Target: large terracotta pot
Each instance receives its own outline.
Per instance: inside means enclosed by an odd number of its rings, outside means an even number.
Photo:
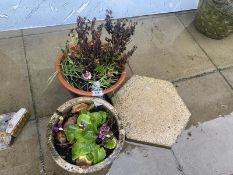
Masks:
[[[65,88],[74,93],[78,95],[85,96],[97,96],[93,94],[94,93],[90,91],[86,91],[84,90],[78,89],[68,83],[63,77],[61,73],[58,73],[57,77],[59,81]],[[123,69],[123,70],[120,77],[118,81],[110,87],[104,90],[103,89],[102,95],[104,95],[112,92],[119,88],[124,81],[125,81],[126,75],[126,67],[124,64]],[[56,72],[60,72],[60,64],[64,57],[63,53],[62,53],[58,55],[55,64],[55,70]]]
[[[48,150],[51,154],[53,161],[54,165],[54,170],[56,174],[67,175],[72,175],[77,174],[75,175],[83,174],[87,175],[88,174],[99,175],[99,174],[103,175],[106,174],[112,163],[118,156],[123,147],[125,139],[125,131],[119,118],[117,112],[113,106],[107,102],[99,98],[93,97],[79,97],[68,101],[58,108],[57,111],[52,116],[48,125],[47,135],[48,143]],[[119,133],[118,136],[117,145],[113,152],[101,162],[84,169],[76,165],[71,164],[67,162],[63,159],[61,157],[56,150],[54,144],[54,138],[53,131],[54,125],[58,122],[59,118],[58,112],[61,113],[65,113],[71,109],[73,105],[81,103],[85,103],[89,104],[95,102],[101,104],[104,108],[107,111],[113,116],[116,121],[117,128]]]

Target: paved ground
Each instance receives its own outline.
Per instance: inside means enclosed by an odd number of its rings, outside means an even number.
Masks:
[[[193,12],[150,16],[136,18],[139,24],[135,35],[134,43],[138,45],[137,53],[129,60],[128,77],[134,74],[143,75],[172,81],[192,114],[188,127],[217,118],[221,115],[229,114],[233,109],[233,52],[232,47],[233,35],[221,41],[209,39],[198,33],[192,25]],[[10,175],[53,174],[53,165],[46,152],[45,136],[46,128],[49,117],[57,107],[72,97],[69,93],[56,82],[46,89],[46,82],[53,70],[54,59],[65,40],[68,30],[72,25],[34,29],[5,32],[0,32],[0,78],[2,82],[0,89],[0,113],[4,113],[18,110],[19,107],[23,106],[31,110],[33,114],[30,120],[12,147],[0,152],[0,175]],[[172,150],[127,143],[126,147],[119,159],[115,162],[110,170],[109,175],[116,174],[151,174],[172,175],[176,174],[195,175],[203,174],[230,175],[233,171],[229,164],[232,160],[232,140],[230,134],[232,130],[232,119],[227,120],[217,119],[202,126],[210,132],[200,133],[202,125],[196,129],[192,127],[190,132],[201,134],[196,139],[195,134],[190,134],[195,138],[196,142],[186,138],[190,131],[185,131]],[[215,137],[213,130],[217,133]]]
[[[185,175],[233,175],[233,168],[232,164],[233,160],[233,138],[232,134],[233,124],[233,113],[231,115],[215,119],[204,123],[197,127],[193,127],[188,130],[184,131],[172,149],[176,158],[180,164]]]

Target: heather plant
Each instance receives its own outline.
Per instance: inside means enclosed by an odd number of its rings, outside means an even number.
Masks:
[[[67,40],[65,48],[62,50],[64,57],[60,65],[60,72],[65,79],[67,81],[73,86],[79,89],[86,90],[93,90],[93,85],[97,84],[98,88],[104,89],[109,87],[115,83],[119,78],[123,69],[124,64],[126,64],[128,58],[132,56],[135,51],[137,47],[133,46],[131,49],[127,50],[127,46],[130,42],[133,35],[134,35],[135,29],[137,23],[126,19],[122,19],[112,20],[112,13],[110,10],[106,10],[106,15],[104,23],[97,26],[96,23],[96,17],[91,20],[79,16],[77,19],[77,26],[69,32],[69,40]],[[105,38],[103,35],[103,30],[105,30],[107,34]]]

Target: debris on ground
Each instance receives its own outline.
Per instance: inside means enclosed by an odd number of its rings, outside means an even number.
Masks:
[[[18,112],[14,112],[0,115],[0,150],[5,149],[11,144],[12,144],[14,138],[18,136],[19,133],[29,118],[30,117],[30,113],[24,108],[21,108]]]

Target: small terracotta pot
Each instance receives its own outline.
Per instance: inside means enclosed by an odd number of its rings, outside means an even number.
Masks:
[[[61,73],[58,73],[57,77],[60,82],[65,88],[74,93],[78,95],[85,96],[94,96],[92,92],[91,91],[87,91],[79,89],[78,89],[68,83],[63,77]],[[120,77],[118,81],[110,87],[104,90],[103,91],[103,95],[106,94],[110,93],[114,91],[119,88],[124,81],[125,81],[126,75],[126,65],[123,65],[123,70]],[[56,72],[60,72],[60,66],[61,62],[64,58],[64,57],[63,53],[62,53],[58,55],[55,64],[55,70]]]
[[[109,112],[114,118],[116,121],[117,128],[119,133],[118,136],[117,145],[116,147],[111,154],[102,161],[85,169],[82,168],[76,165],[71,164],[67,162],[63,159],[61,157],[56,150],[54,144],[54,137],[53,130],[54,126],[59,120],[59,116],[56,111],[52,116],[48,124],[47,137],[48,142],[47,143],[48,149],[52,157],[54,165],[54,170],[56,174],[69,175],[102,175],[106,174],[108,170],[111,166],[112,162],[117,158],[123,147],[125,139],[125,131],[122,124],[117,112],[113,106],[107,102],[99,98],[93,97],[79,97],[68,101],[58,108],[57,111],[62,114],[67,112],[71,110],[72,106],[76,104],[85,103],[89,104],[95,102],[101,104],[105,110]]]

